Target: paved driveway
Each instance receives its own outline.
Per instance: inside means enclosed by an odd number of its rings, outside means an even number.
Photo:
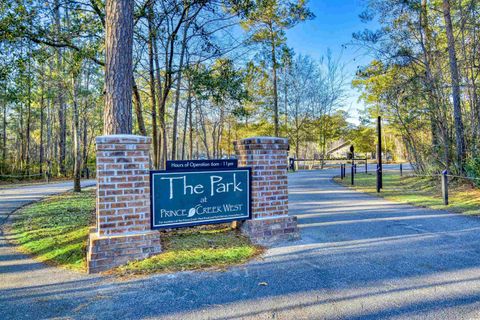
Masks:
[[[396,204],[347,189],[332,183],[331,178],[336,171],[298,172],[290,175],[290,209],[299,219],[303,240],[270,249],[263,258],[225,272],[188,272],[131,279],[120,281],[107,278],[79,275],[51,268],[22,268],[23,259],[8,256],[0,258],[0,313],[3,319],[66,317],[71,318],[126,319],[149,318],[192,319],[381,319],[480,319],[480,219]],[[9,265],[5,274],[3,265]]]

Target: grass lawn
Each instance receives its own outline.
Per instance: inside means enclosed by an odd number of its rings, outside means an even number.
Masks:
[[[376,193],[376,175],[360,173],[355,176],[355,184],[354,188],[361,191],[380,196],[393,201],[410,204],[423,207],[447,210],[453,212],[471,215],[476,215],[480,214],[480,189],[476,188],[469,184],[459,181],[452,180],[449,184],[449,206],[444,206],[441,194],[440,177],[434,179],[408,176],[401,177],[398,173],[386,172],[383,176],[383,188],[379,194]],[[348,175],[343,181],[339,177],[335,177],[335,181],[343,185],[351,187],[350,182],[350,176]]]
[[[15,242],[19,244],[22,251],[35,255],[40,261],[63,266],[67,268],[81,271],[86,270],[85,257],[86,242],[89,228],[94,222],[95,194],[93,190],[89,190],[78,193],[71,192],[50,197],[44,200],[22,208],[16,213],[12,228]]]
[[[39,261],[79,271],[86,272],[86,243],[90,226],[94,224],[95,193],[92,189],[78,194],[71,192],[51,197],[20,209],[15,215],[15,219],[11,227],[15,242],[19,244],[22,251],[35,255]],[[145,260],[130,263],[115,270],[114,273],[123,275],[128,274],[143,274],[157,272],[168,272],[209,268],[222,268],[232,265],[243,263],[262,252],[262,248],[253,245],[247,238],[228,226],[221,225],[190,228],[177,231],[162,232],[162,253]]]

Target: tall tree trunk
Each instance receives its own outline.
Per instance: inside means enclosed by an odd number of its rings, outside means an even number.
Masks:
[[[58,118],[59,124],[58,131],[59,129],[58,137],[59,135],[58,144],[58,154],[59,170],[61,175],[66,176],[66,168],[65,164],[66,158],[66,114],[65,116],[66,111],[66,107],[64,101],[63,94],[64,93],[59,93],[58,102]],[[63,92],[63,85],[61,85],[60,90]]]
[[[163,90],[159,91],[159,114],[162,138],[162,146],[160,167],[164,169],[168,155],[168,147],[166,121],[166,105],[169,93],[173,83],[173,73],[174,75],[173,67],[175,43],[179,29],[185,21],[191,4],[189,1],[185,1],[182,13],[177,22],[168,36],[165,48],[165,78],[163,82]],[[155,40],[155,60],[158,74],[157,77],[160,85],[158,54],[157,46]],[[201,4],[194,16],[200,11],[204,4]]]
[[[193,124],[193,106],[191,102],[190,103],[189,122],[189,159],[193,159],[193,150],[194,146],[193,139],[193,131],[194,133]]]
[[[208,143],[208,136],[205,121],[203,114],[203,112],[200,104],[198,105],[197,106],[197,111],[199,116],[199,120],[203,135],[202,136],[202,141],[204,145],[207,157],[209,159],[211,158],[210,153],[210,151]]]
[[[185,160],[185,154],[186,142],[188,123],[188,119],[189,105],[187,104],[185,108],[184,121],[184,127],[182,139],[182,146],[180,159],[183,160]]]
[[[220,106],[220,117],[218,130],[217,139],[217,157],[219,157],[219,159],[222,155],[222,149],[221,147],[223,134],[224,130],[225,116],[225,111],[223,106]]]
[[[182,77],[182,72],[187,42],[187,36],[188,32],[189,24],[187,23],[184,29],[183,34],[182,44],[180,56],[179,67],[177,76],[176,93],[174,111],[173,123],[172,136],[172,160],[176,159],[177,148],[178,114],[179,107],[180,103],[181,85]]]
[[[73,102],[73,135],[74,157],[74,192],[81,192],[81,159],[80,136],[79,113],[78,98],[78,83],[77,79],[78,75],[74,74],[72,77]]]
[[[148,16],[148,30],[149,34],[148,43],[148,50],[149,72],[150,91],[151,111],[152,130],[153,152],[153,167],[158,170],[159,166],[159,142],[158,138],[157,117],[157,108],[156,103],[157,99],[156,92],[156,84],[154,72],[154,43],[155,39],[154,34],[153,17],[154,19],[153,8],[153,1],[149,7]]]
[[[217,123],[213,123],[213,126],[211,134],[212,146],[212,158],[216,158],[217,156],[217,151],[216,147],[217,147],[216,143],[216,139]],[[204,126],[206,127],[205,124]]]
[[[47,103],[46,128],[47,137],[46,142],[46,154],[47,170],[46,174],[49,179],[52,171],[52,160],[54,157],[54,149],[52,146],[52,133],[54,120],[52,118],[52,108],[53,102],[49,94]],[[49,79],[52,79],[52,66],[49,66]],[[49,91],[51,89],[49,85]]]
[[[133,100],[137,121],[138,129],[141,135],[146,136],[147,136],[147,134],[143,117],[143,113],[140,94],[136,83],[134,77],[132,80],[133,84],[133,88],[134,102]]]
[[[104,133],[108,135],[115,134],[132,134],[132,88],[133,68],[132,64],[133,52],[133,33],[134,21],[133,16],[134,2],[130,0],[106,0],[105,35],[105,54],[106,58],[105,71],[105,99],[104,122]]]
[[[81,132],[82,130],[81,138],[82,154],[81,159],[82,169],[87,179],[91,177],[90,176],[88,166],[88,152],[89,148],[88,131],[89,122],[88,118],[89,110],[90,98],[86,97],[82,99],[83,109],[81,113]],[[89,92],[90,88],[90,79],[91,73],[89,68],[86,75],[85,91]],[[86,65],[89,66],[89,64]]]
[[[295,125],[295,134],[296,138],[295,149],[295,157],[298,158],[300,157],[300,139],[299,135],[300,131],[298,111],[298,103],[295,103],[295,115],[294,119]]]
[[[464,133],[464,127],[462,117],[461,102],[459,80],[459,74],[458,70],[454,36],[450,10],[450,0],[443,0],[443,11],[446,29],[451,76],[454,113],[455,132],[456,140],[456,152],[457,166],[460,173],[464,173],[465,168],[466,152]]]
[[[32,95],[32,86],[31,63],[31,44],[29,41],[28,60],[28,91],[27,112],[26,135],[26,155],[25,162],[26,174],[29,175],[30,173],[30,155],[31,133],[31,117]]]
[[[20,153],[19,160],[19,164],[18,166],[22,169],[23,169],[25,158],[25,146],[24,127],[24,112],[23,105],[20,105],[20,114],[19,123],[20,121],[19,135]]]
[[[188,89],[186,106],[185,110],[184,125],[183,137],[182,141],[182,145],[181,160],[185,160],[186,139],[188,124],[188,120],[191,115],[192,94],[192,91],[191,82],[189,79],[188,84]],[[191,131],[191,126],[190,129]]]
[[[57,83],[57,95],[58,121],[59,124],[58,129],[58,161],[60,174],[65,176],[66,174],[65,160],[66,156],[66,108],[64,100],[64,87],[62,81],[63,70],[62,66],[63,64],[62,49],[58,47],[55,53],[56,57]],[[55,0],[54,5],[54,10],[55,30],[57,34],[57,38],[61,31],[60,5],[59,0]]]
[[[82,120],[82,167],[84,171],[88,170],[88,121],[85,115]]]
[[[273,94],[274,128],[274,134],[277,138],[278,137],[280,136],[279,127],[279,120],[278,99],[277,77],[277,67],[276,50],[275,41],[276,40],[272,39],[271,47],[272,63],[272,67],[273,89]]]
[[[438,117],[440,113],[438,110],[439,100],[435,92],[435,81],[431,69],[432,60],[431,49],[431,32],[429,26],[427,0],[421,0],[421,12],[419,16],[420,42],[423,53],[423,58],[425,69],[428,107],[430,115],[430,125],[432,140],[432,147],[434,156],[438,162],[441,157],[441,144],[439,143],[438,130]],[[445,163],[449,163],[449,159],[444,159]]]
[[[470,115],[472,147],[472,152],[474,153],[478,150],[478,146],[480,134],[479,128],[480,122],[480,107],[477,92],[477,85],[476,81],[477,75],[475,69],[475,62],[473,58],[475,56],[474,47],[470,56],[470,62],[469,64],[468,47],[469,42],[476,43],[476,31],[471,36],[466,34],[467,26],[466,27],[467,20],[465,10],[464,12],[462,1],[459,4],[459,9],[462,23],[461,24],[462,51],[465,68],[465,76],[470,83],[467,87],[470,107]]]
[[[7,150],[6,143],[7,141],[6,136],[7,122],[6,118],[7,114],[7,107],[6,98],[2,100],[3,104],[3,115],[2,136],[2,173],[6,164],[6,160]],[[5,86],[5,98],[6,96],[7,90]]]
[[[232,128],[232,124],[231,120],[229,121],[228,122],[228,135],[227,148],[227,152],[228,158],[230,158],[232,154],[232,133],[231,135]]]
[[[43,174],[44,152],[44,122],[44,107],[45,109],[44,103],[45,105],[44,98],[44,78],[42,74],[41,86],[40,111],[40,132],[39,153],[39,174]]]
[[[172,26],[172,31],[169,33],[165,47],[165,77],[159,101],[159,113],[162,136],[162,145],[161,168],[165,166],[168,155],[168,147],[166,121],[166,107],[167,99],[173,83],[173,76],[174,72],[173,67],[175,44],[178,32],[183,24],[187,19],[189,10],[192,3],[191,1],[183,1],[183,9],[181,15],[176,22],[176,25]],[[206,3],[200,2],[197,10],[191,17],[195,17]],[[158,62],[158,54],[156,55],[157,71],[159,73]],[[155,45],[155,52],[158,53],[158,51]],[[156,77],[160,80],[160,76]],[[171,138],[176,140],[176,137]]]
[[[159,146],[157,156],[159,164],[159,168],[163,169],[165,167],[168,151],[167,139],[166,120],[166,100],[168,96],[168,92],[170,84],[168,87],[169,76],[167,67],[164,83],[164,88],[162,88],[162,83],[160,73],[160,67],[158,53],[159,53],[157,43],[158,38],[157,36],[153,39],[154,59],[156,69],[157,87],[156,91],[158,104],[158,114],[160,123],[159,144],[161,143],[161,146]],[[169,57],[167,48],[166,53],[166,62],[168,65],[168,59]]]

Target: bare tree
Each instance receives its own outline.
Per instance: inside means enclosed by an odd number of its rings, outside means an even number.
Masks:
[[[454,119],[456,142],[456,151],[458,169],[462,174],[465,170],[464,168],[466,157],[466,149],[464,133],[464,127],[462,117],[459,74],[458,70],[454,36],[450,10],[450,0],[443,0],[443,11],[446,29],[450,67],[451,76],[452,90],[454,113]]]

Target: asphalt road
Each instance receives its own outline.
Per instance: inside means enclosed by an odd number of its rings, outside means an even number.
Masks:
[[[480,319],[480,219],[393,203],[344,188],[332,182],[331,178],[338,170],[290,173],[290,213],[298,216],[302,235],[302,241],[283,244],[269,250],[262,259],[222,272],[186,272],[129,279],[122,281],[102,276],[89,276],[76,274],[63,270],[30,264],[25,257],[16,256],[3,239],[0,244],[0,314],[2,319],[44,319],[48,318],[111,319],[165,318],[170,319],[430,319]]]

